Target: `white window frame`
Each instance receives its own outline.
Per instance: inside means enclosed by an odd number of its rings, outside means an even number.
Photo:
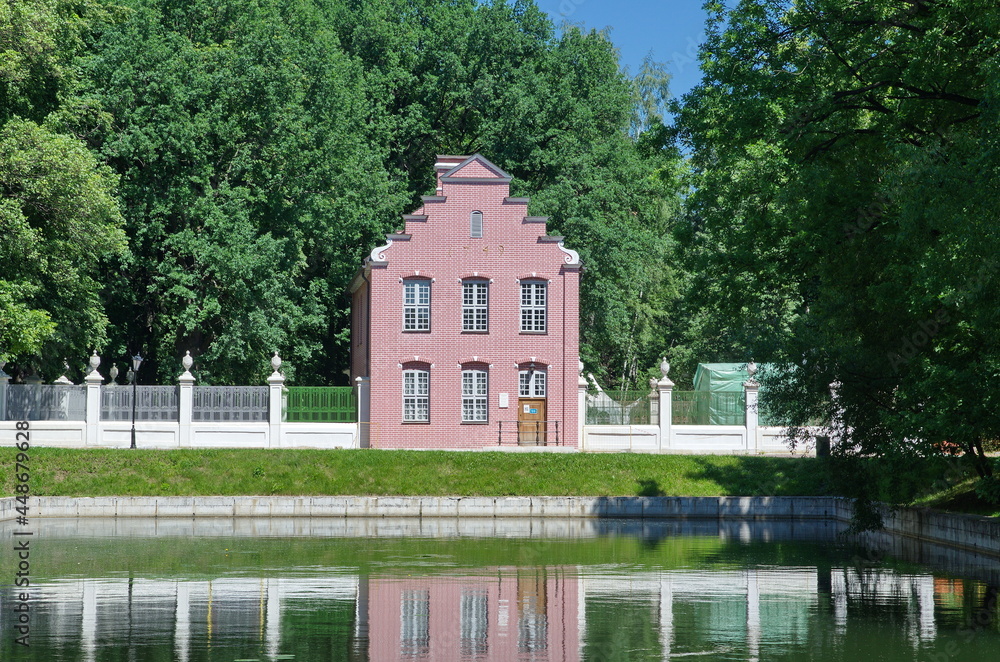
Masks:
[[[462,282],[462,332],[488,332],[489,328],[488,318],[489,294],[489,285],[487,281],[470,280]]]
[[[483,423],[488,422],[488,371],[484,369],[474,369],[463,369],[461,374],[462,380],[462,423]]]
[[[403,331],[430,331],[430,297],[431,281],[424,279],[411,279],[403,281]]]
[[[520,317],[520,333],[547,333],[547,281],[530,280],[521,282]]]
[[[532,370],[519,370],[519,397],[532,398],[546,398],[547,372],[546,368],[536,369]]]
[[[408,369],[403,371],[402,408],[403,416],[403,422],[429,422],[429,370],[421,369]]]
[[[476,210],[470,213],[470,238],[482,238],[484,234],[483,212]]]

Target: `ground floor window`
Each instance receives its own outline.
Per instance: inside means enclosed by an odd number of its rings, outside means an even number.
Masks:
[[[486,370],[462,370],[462,422],[487,422],[488,385],[488,377]]]
[[[429,372],[425,370],[405,370],[403,374],[403,422],[424,422],[429,421]]]

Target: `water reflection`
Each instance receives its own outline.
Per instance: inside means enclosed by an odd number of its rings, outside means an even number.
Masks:
[[[558,520],[489,521],[367,520],[258,521],[246,533],[247,521],[196,522],[92,520],[43,523],[38,541],[30,649],[14,648],[11,610],[2,609],[0,659],[77,660],[313,660],[663,660],[691,656],[710,660],[813,659],[869,659],[873,645],[885,660],[991,659],[1000,644],[996,605],[996,560],[968,555],[968,569],[979,578],[946,575],[886,553],[899,541],[872,538],[864,548],[844,543],[839,525],[821,522],[634,522]],[[324,532],[311,538],[287,538],[289,526]],[[530,537],[540,530],[561,532],[562,537]],[[9,585],[0,596],[5,605],[12,604]],[[150,525],[159,529],[159,537],[148,538]],[[98,550],[108,558],[103,572]],[[939,559],[940,550],[920,553]]]

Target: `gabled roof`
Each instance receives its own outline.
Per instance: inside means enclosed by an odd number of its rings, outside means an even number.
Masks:
[[[512,176],[491,162],[485,157],[477,153],[466,158],[460,163],[441,175],[441,182],[449,182],[455,180],[504,183],[510,183]],[[486,176],[479,174],[472,176],[460,174],[462,170],[466,168],[473,163],[477,163],[487,170],[490,174]],[[480,170],[478,167],[473,170]]]

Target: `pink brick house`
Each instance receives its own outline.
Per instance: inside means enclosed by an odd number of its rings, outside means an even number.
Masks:
[[[404,232],[387,236],[387,245],[374,248],[352,283],[352,377],[370,385],[370,409],[361,404],[362,421],[369,410],[368,444],[375,448],[475,448],[502,445],[577,445],[578,303],[580,262],[577,253],[564,247],[561,237],[546,235],[546,217],[527,216],[528,198],[509,197],[510,176],[481,155],[437,157],[437,195],[423,197],[423,206],[404,217]]]

